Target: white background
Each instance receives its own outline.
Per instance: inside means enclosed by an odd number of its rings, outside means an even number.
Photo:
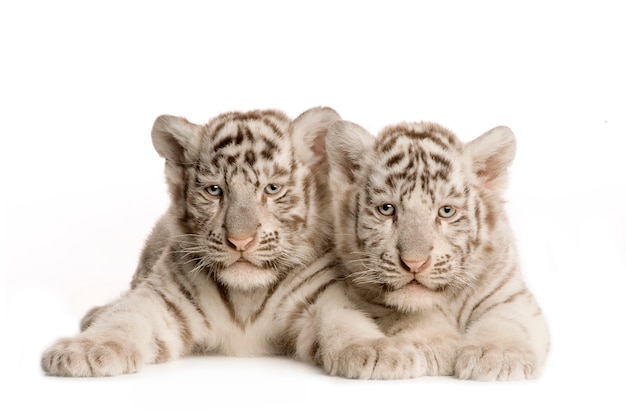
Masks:
[[[618,1],[464,2],[314,2],[184,2],[125,2],[7,1],[0,6],[0,113],[2,153],[2,259],[2,340],[4,365],[0,408],[18,406],[10,414],[39,414],[62,410],[67,414],[90,414],[173,411],[177,414],[252,413],[335,414],[337,407],[350,414],[572,414],[624,414],[626,266],[626,162],[623,151],[626,138],[625,28],[623,6]],[[293,116],[314,105],[333,106],[344,118],[360,123],[374,133],[387,124],[407,120],[440,121],[466,141],[501,123],[512,128],[519,141],[507,198],[527,280],[548,318],[553,346],[542,376],[536,381],[508,383],[465,382],[449,378],[427,378],[395,382],[363,382],[327,377],[311,366],[280,358],[247,359],[220,357],[193,358],[146,368],[138,374],[106,379],[62,379],[43,376],[39,368],[40,352],[58,337],[76,334],[78,321],[87,309],[115,298],[127,288],[145,237],[168,203],[161,161],[151,144],[150,131],[154,118],[163,113],[181,115],[200,124],[223,111],[275,107]]]

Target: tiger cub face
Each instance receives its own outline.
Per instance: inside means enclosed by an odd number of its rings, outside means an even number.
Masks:
[[[500,192],[504,184],[506,169],[515,154],[515,142],[511,131],[505,127],[495,128],[472,142],[463,144],[447,129],[433,123],[406,123],[388,127],[375,138],[357,124],[341,121],[332,126],[327,138],[332,194],[338,197],[335,202],[337,247],[349,270],[349,280],[370,300],[407,312],[443,305],[457,292],[475,284],[474,270],[489,256],[497,237],[493,236],[502,211]]]
[[[174,215],[178,236],[173,236],[178,242],[186,260],[194,264],[197,270],[206,269],[211,276],[228,287],[245,290],[271,285],[291,268],[316,256],[328,240],[328,227],[321,223],[325,201],[319,194],[325,195],[325,165],[324,141],[327,126],[340,117],[330,108],[315,108],[304,113],[293,122],[280,112],[272,110],[222,114],[204,125],[195,125],[180,117],[162,116],[155,121],[152,133],[154,147],[166,160],[166,177],[171,195],[170,215]]]

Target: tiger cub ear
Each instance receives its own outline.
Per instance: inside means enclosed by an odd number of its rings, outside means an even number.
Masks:
[[[197,154],[198,150],[201,126],[192,123],[181,117],[166,115],[161,115],[155,121],[152,130],[152,141],[155,148],[158,153],[167,160],[178,165],[189,163]]]
[[[308,165],[316,165],[322,162],[326,159],[326,138],[329,126],[336,121],[341,119],[338,113],[330,107],[316,107],[308,110],[299,115],[291,124],[290,130],[297,156],[299,160]]]
[[[507,172],[508,167],[512,164],[516,151],[516,140],[514,134],[508,127],[502,126],[498,126],[488,131],[479,137],[466,144],[464,153],[469,155],[472,171],[484,188],[498,192],[502,191],[506,185],[508,177]]]
[[[355,184],[357,176],[364,171],[367,156],[374,145],[376,138],[363,128],[357,124],[346,121],[339,121],[334,123],[330,128],[327,136],[326,145],[331,176],[331,180],[348,181]]]

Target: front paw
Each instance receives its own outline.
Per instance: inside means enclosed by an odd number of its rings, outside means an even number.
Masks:
[[[112,341],[99,343],[84,337],[79,336],[75,338],[67,338],[58,341],[43,353],[41,364],[43,370],[49,375],[77,377],[112,376],[137,371],[140,361],[139,353],[130,350],[119,343]]]
[[[362,342],[355,342],[335,353],[327,353],[323,359],[323,365],[328,374],[357,379],[404,379],[426,375],[426,362],[423,354],[411,344],[382,338],[384,339],[366,340]]]
[[[492,344],[486,345],[472,345],[462,348],[459,353],[455,367],[455,372],[456,376],[462,379],[471,379],[484,381],[501,380],[501,381],[512,380],[530,379],[536,376],[536,359],[531,352],[515,347],[509,346],[505,347]]]
[[[456,337],[449,337],[447,338],[435,339],[424,341],[420,341],[414,342],[414,346],[423,353],[426,360],[427,368],[427,375],[434,376],[449,376],[454,374],[454,369],[457,357],[457,341]]]

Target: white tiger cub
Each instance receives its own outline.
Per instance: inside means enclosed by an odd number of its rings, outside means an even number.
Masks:
[[[114,302],[90,311],[81,323],[82,332],[76,337],[61,339],[44,352],[41,363],[47,374],[69,376],[107,376],[137,371],[144,364],[167,361],[196,352],[214,352],[232,355],[256,355],[282,353],[291,347],[276,324],[278,307],[296,290],[302,298],[323,290],[333,276],[316,270],[326,268],[314,262],[330,249],[330,222],[326,220],[327,192],[324,143],[327,126],[340,118],[331,108],[313,108],[292,122],[284,113],[273,110],[225,113],[200,126],[178,117],[162,116],[156,119],[152,132],[153,146],[165,160],[165,173],[171,196],[170,208],[156,226],[147,242],[130,290]],[[310,275],[295,272],[312,263],[311,270],[319,272],[319,279],[305,279]]]
[[[426,364],[412,345],[387,339],[371,319],[356,309],[345,296],[340,265],[335,261],[332,246],[325,140],[328,125],[340,119],[334,109],[314,107],[291,122],[283,113],[271,110],[221,114],[205,125],[195,125],[179,117],[163,116],[157,118],[152,131],[153,145],[166,160],[166,176],[171,196],[170,208],[156,226],[147,241],[129,291],[112,303],[92,310],[82,319],[80,335],[59,340],[44,352],[40,365],[47,374],[62,376],[109,376],[138,371],[145,364],[169,361],[188,354],[211,352],[229,355],[290,355],[305,361],[319,363],[329,374],[357,378],[405,378]]]
[[[515,155],[515,137],[508,127],[497,127],[465,145],[452,132],[434,123],[405,123],[387,127],[375,138],[359,125],[340,120],[330,128],[327,138],[331,188],[334,198],[336,248],[346,267],[353,300],[372,317],[389,337],[410,340],[426,359],[426,372],[418,366],[412,375],[454,375],[463,379],[490,380],[510,380],[536,377],[545,359],[549,345],[547,325],[536,301],[523,282],[513,237],[504,210],[501,194],[506,183],[507,169]]]

